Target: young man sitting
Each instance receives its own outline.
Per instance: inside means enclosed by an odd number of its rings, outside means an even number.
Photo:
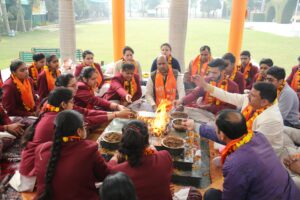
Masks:
[[[245,117],[238,111],[232,110],[223,110],[218,115],[216,121],[216,128],[207,125],[195,126],[193,120],[189,120],[183,124],[190,130],[197,130],[201,136],[226,145],[224,149],[221,153],[221,159],[223,175],[224,176],[223,191],[214,189],[209,189],[204,195],[204,200],[226,200],[224,199],[239,200],[243,199],[252,200],[269,200],[274,199],[286,200],[299,199],[300,195],[300,192],[286,170],[277,157],[266,137],[260,132],[250,130],[247,126]]]
[[[110,87],[103,97],[108,100],[116,100],[122,105],[126,106],[137,100],[141,98],[142,95],[139,75],[134,73],[135,67],[133,64],[127,63],[123,63],[121,73],[116,74],[112,79],[110,85]]]

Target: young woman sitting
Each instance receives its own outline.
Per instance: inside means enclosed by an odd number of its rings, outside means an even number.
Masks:
[[[86,108],[91,109],[100,109],[107,110],[120,111],[126,109],[124,106],[114,103],[108,101],[98,96],[95,96],[94,89],[97,84],[97,73],[95,69],[91,67],[86,67],[82,70],[79,81],[77,83],[77,87],[78,87],[75,97],[74,95],[75,105]]]
[[[167,151],[157,151],[149,146],[149,137],[147,125],[143,121],[133,120],[124,126],[122,132],[123,136],[120,144],[119,153],[112,158],[109,163],[112,167],[112,170],[123,172],[129,176],[133,182],[135,187],[138,199],[147,200],[171,200],[172,198],[170,187],[172,171],[172,159],[170,155]]]
[[[47,60],[47,65],[44,67],[43,72],[40,73],[37,80],[38,93],[39,95],[40,101],[46,97],[47,97],[51,90],[52,91],[54,88],[56,79],[61,73],[59,69],[59,62],[57,57],[55,56],[57,55],[51,55],[47,57],[46,62]]]
[[[35,176],[34,163],[34,153],[37,146],[41,144],[52,140],[54,132],[54,128],[53,124],[54,120],[59,112],[69,109],[73,109],[73,95],[71,90],[64,88],[57,88],[49,94],[48,100],[43,109],[37,120],[35,121],[33,125],[28,128],[22,139],[22,143],[21,145],[23,148],[21,155],[20,173],[25,176]]]
[[[77,112],[72,110],[66,110],[58,114],[54,122],[55,132],[53,142],[48,142],[38,146],[35,152],[36,157],[35,162],[37,177],[37,199],[43,200],[50,199],[60,200],[73,199],[78,199],[99,200],[98,192],[95,186],[95,182],[103,181],[110,171],[103,158],[98,150],[98,145],[95,141],[85,140],[86,134],[84,126],[83,116]]]

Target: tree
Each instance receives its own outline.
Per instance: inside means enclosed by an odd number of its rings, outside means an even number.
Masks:
[[[21,4],[21,0],[17,0],[16,4],[17,10],[17,15],[16,28],[17,32],[18,30],[22,32],[26,32],[26,28],[25,23],[24,14],[25,14]]]
[[[172,0],[170,6],[169,28],[169,41],[172,47],[172,54],[177,58],[179,62],[181,67],[181,71],[184,71],[185,67],[184,56],[187,27],[188,13],[188,8],[189,0]]]
[[[4,25],[5,31],[7,34],[10,32],[10,27],[8,19],[8,15],[6,7],[4,0],[0,0],[1,7],[2,13],[2,17]]]
[[[60,42],[61,58],[62,60],[71,59],[75,61],[76,46],[75,25],[74,9],[73,0],[59,0],[59,18],[60,38]]]
[[[201,11],[206,12],[208,17],[210,16],[210,12],[221,8],[222,5],[221,4],[220,0],[201,0]]]
[[[159,5],[161,2],[161,0],[145,0],[145,2],[144,3],[148,10],[149,9],[155,9],[155,7]]]
[[[45,3],[46,3],[46,7],[48,12],[47,14],[48,18],[48,21],[53,22],[58,20],[58,0],[46,0]]]

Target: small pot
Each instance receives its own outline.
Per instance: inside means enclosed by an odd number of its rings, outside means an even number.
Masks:
[[[184,141],[185,143],[184,139],[181,138],[176,136],[168,136],[164,138],[163,138],[161,142],[162,146],[167,150],[168,150],[170,154],[174,156],[178,156],[182,154],[184,151]],[[167,144],[168,142],[166,141],[170,139],[171,138],[176,138],[176,140],[181,140],[182,144],[182,145],[175,147],[171,147]]]
[[[186,120],[183,118],[179,118],[172,120],[172,127],[176,130],[182,132],[186,131],[185,125],[184,127],[182,124],[183,120]]]
[[[118,132],[108,132],[104,134],[100,141],[101,147],[109,150],[116,150],[120,147],[119,146],[122,136],[122,134]],[[107,137],[111,134],[116,134],[121,137],[120,138],[116,140],[109,140],[111,139]]]
[[[187,113],[178,111],[176,111],[172,113],[171,112],[169,116],[171,120],[178,119],[179,118],[184,119],[188,119],[188,117],[189,117]]]

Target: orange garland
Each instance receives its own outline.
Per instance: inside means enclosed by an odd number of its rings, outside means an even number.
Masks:
[[[253,114],[253,107],[249,104],[243,109],[242,113],[246,120],[247,127],[248,131],[252,131],[252,128],[254,120],[265,110],[272,105],[268,105],[259,109],[257,109]]]
[[[215,103],[217,106],[221,103],[219,99],[216,98],[211,96],[208,91],[207,93],[206,91],[204,99],[206,105],[207,104],[211,104]],[[225,91],[229,90],[228,89],[228,82],[225,78],[225,80],[219,81],[219,82],[217,85],[215,81],[210,81],[210,85],[220,88]]]
[[[230,76],[230,80],[234,81],[237,71],[237,67],[235,66],[233,70],[233,71]]]
[[[37,80],[38,74],[39,74],[35,64],[33,61],[32,65],[33,67],[31,69],[32,78],[34,82],[35,86],[37,84]]]
[[[285,86],[286,85],[286,81],[284,80],[282,84],[278,87],[277,92],[277,99],[279,99],[279,97],[281,93],[281,92]]]
[[[44,105],[42,111],[43,109],[43,112],[47,111],[54,112],[59,112],[60,111],[60,107],[56,107],[52,105],[47,103],[48,104]]]
[[[25,79],[23,82],[23,83],[16,77],[12,74],[11,73],[11,77],[14,83],[19,91],[21,95],[22,102],[24,106],[27,111],[33,111],[35,106],[35,103],[34,98],[32,92],[32,87],[30,82],[29,79]]]
[[[237,139],[233,140],[227,144],[225,148],[221,153],[221,162],[223,165],[228,155],[235,151],[242,146],[251,141],[252,137],[253,137],[253,133],[252,131],[248,131],[248,133]]]
[[[249,76],[249,73],[251,69],[251,63],[250,62],[246,65],[243,75],[244,75],[244,79],[247,80]],[[238,65],[238,70],[241,71],[242,67],[241,65]]]
[[[60,71],[58,70],[56,70],[56,77],[53,76],[52,71],[51,73],[48,67],[49,66],[44,66],[44,69],[46,76],[48,88],[49,91],[52,91],[54,88],[56,78],[60,75]]]
[[[125,79],[124,83],[124,87],[128,94],[129,94],[133,97],[134,95],[137,91],[137,84],[135,80],[134,75],[130,81],[126,81]]]
[[[295,73],[291,83],[291,87],[293,88],[295,92],[300,92],[300,67],[298,67],[298,69],[296,73]]]
[[[144,155],[148,156],[149,155],[153,155],[155,152],[156,151],[152,149],[148,147],[149,148],[145,148],[144,153]]]
[[[171,54],[168,58],[168,67],[171,68],[172,68],[172,58]]]

